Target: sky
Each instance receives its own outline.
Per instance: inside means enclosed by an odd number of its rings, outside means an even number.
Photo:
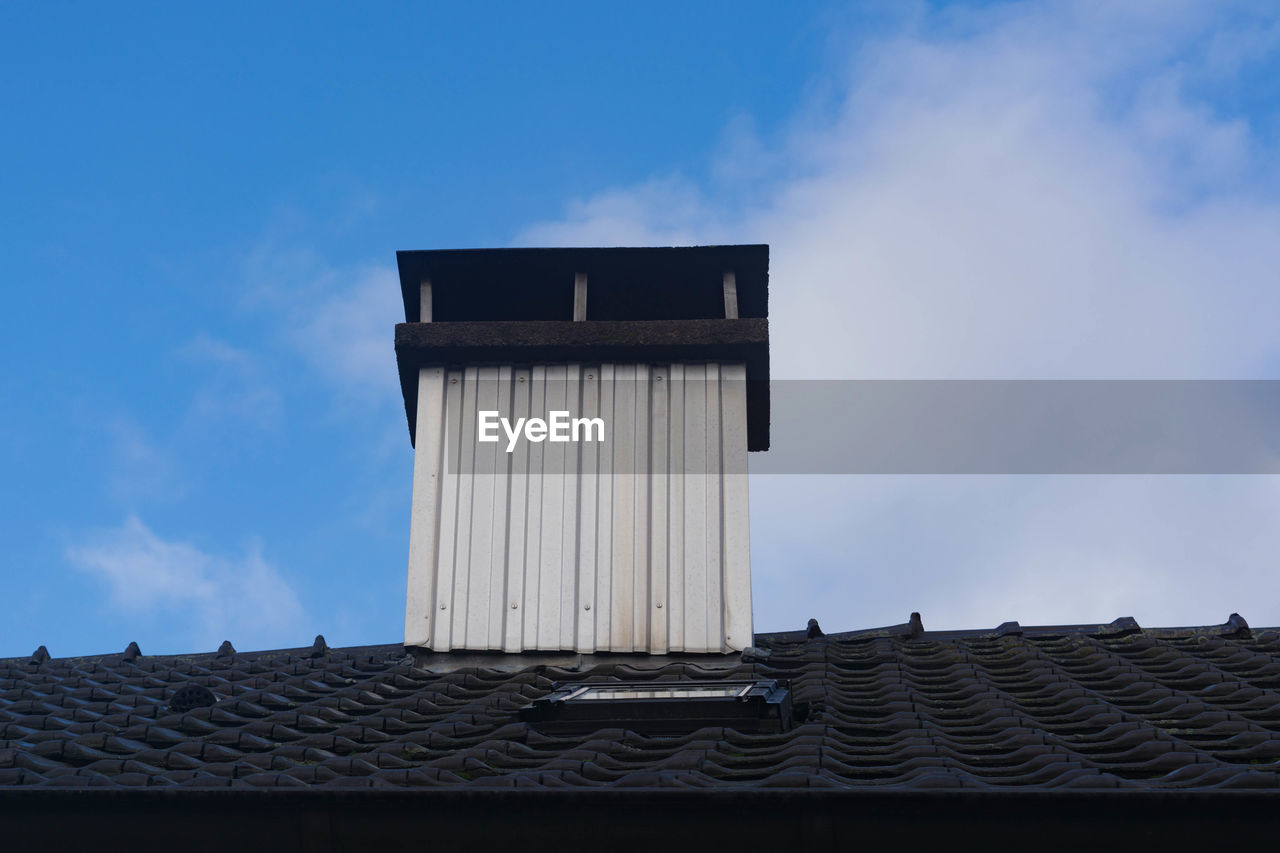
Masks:
[[[0,656],[23,655],[44,643],[55,656],[111,652],[136,640],[146,654],[209,651],[228,638],[241,650],[306,645],[319,632],[334,646],[397,641],[402,636],[412,463],[391,340],[401,309],[393,253],[402,248],[770,243],[772,375],[786,379],[1280,379],[1280,238],[1280,9],[1248,2],[737,3],[686,4],[219,4],[0,4],[0,246],[4,254],[0,347],[0,567],[4,593]],[[1254,625],[1280,625],[1280,484],[1275,476],[773,475],[751,477],[752,563],[756,630],[794,630],[815,616],[829,632],[897,623],[920,610],[927,628],[1101,622],[1132,615],[1143,625],[1214,625],[1236,610]]]

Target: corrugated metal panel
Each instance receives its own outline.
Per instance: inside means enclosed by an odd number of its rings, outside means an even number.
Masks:
[[[437,649],[653,652],[722,652],[746,648],[752,639],[747,499],[745,367],[741,364],[561,364],[514,367],[424,368],[420,374],[405,644]],[[509,454],[505,434],[495,443],[476,442],[478,411],[497,411],[511,421],[565,410],[575,417],[600,417],[605,423],[604,442],[518,442]]]

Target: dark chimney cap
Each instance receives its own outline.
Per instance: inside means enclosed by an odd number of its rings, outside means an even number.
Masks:
[[[432,322],[573,320],[574,284],[576,274],[587,275],[586,320],[619,321],[725,319],[723,273],[735,273],[739,318],[767,318],[769,246],[762,244],[684,247],[552,248],[424,250],[396,252],[406,321],[420,321],[420,284],[429,278],[432,285]]]
[[[686,362],[741,362],[747,370],[747,450],[760,452],[769,448],[768,245],[732,245],[691,247],[538,249],[491,249],[400,251],[397,255],[406,322],[396,326],[395,349],[411,442],[415,435],[419,373],[421,367],[608,362],[659,363]],[[429,321],[422,321],[422,286],[428,279],[432,288]]]

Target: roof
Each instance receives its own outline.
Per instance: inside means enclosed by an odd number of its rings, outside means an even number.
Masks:
[[[311,648],[242,654],[225,644],[217,654],[143,656],[135,645],[123,654],[58,659],[36,656],[0,660],[0,786],[7,788],[500,790],[615,789],[697,792],[757,789],[810,791],[963,790],[995,792],[1066,789],[1116,792],[1240,791],[1280,787],[1280,632],[1253,629],[1237,616],[1212,628],[1142,629],[1131,618],[1106,625],[1024,628],[1012,622],[990,631],[924,632],[918,618],[891,628],[819,636],[821,629],[756,636],[760,649],[717,669],[692,659],[585,662],[582,670],[552,666],[468,666],[444,673],[425,670],[399,645],[328,649],[321,639]],[[789,678],[794,702],[809,705],[807,719],[783,734],[747,734],[716,725],[669,737],[648,737],[618,729],[554,736],[518,719],[518,711],[563,682],[698,679]],[[216,705],[190,708],[182,688],[212,691]]]

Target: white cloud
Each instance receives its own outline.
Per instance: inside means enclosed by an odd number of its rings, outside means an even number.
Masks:
[[[1269,318],[1280,312],[1280,291],[1268,285],[1280,261],[1280,204],[1258,186],[1274,181],[1274,163],[1264,160],[1243,118],[1220,118],[1183,91],[1203,69],[1172,59],[1215,32],[1197,6],[1127,6],[1102,13],[1089,4],[1020,5],[973,15],[939,35],[926,24],[858,50],[839,79],[844,97],[820,119],[806,113],[778,154],[771,179],[756,181],[754,202],[738,187],[732,205],[675,178],[612,190],[572,203],[563,221],[535,224],[522,235],[528,243],[569,244],[761,241],[772,243],[773,364],[776,376],[898,378],[1212,377],[1256,375],[1279,351]],[[746,148],[749,172],[762,160],[756,147],[733,143],[726,158]],[[721,163],[712,170],[733,175],[736,166]]]
[[[125,501],[148,497],[156,497],[172,500],[182,497],[187,492],[188,484],[180,475],[180,467],[173,453],[155,442],[143,427],[131,417],[120,415],[105,417],[101,422],[102,431],[109,440],[107,459],[109,488],[114,496]]]
[[[206,365],[210,372],[197,383],[187,414],[187,424],[183,430],[230,420],[242,422],[261,429],[273,429],[279,426],[283,417],[283,409],[279,391],[264,377],[258,358],[248,351],[202,333],[180,348],[179,354],[190,361]]]
[[[135,625],[140,619],[165,628],[167,636],[181,637],[192,645],[183,651],[214,648],[225,638],[242,648],[267,648],[304,645],[303,609],[290,583],[265,559],[256,543],[242,557],[228,558],[209,554],[190,544],[160,538],[138,518],[131,516],[118,528],[99,531],[67,550],[67,559],[73,566],[105,583],[111,605],[129,614]]]
[[[1121,616],[1135,616],[1143,626],[1221,623],[1235,610],[1256,625],[1280,625],[1280,574],[1274,570],[1280,554],[1280,530],[1273,521],[1280,509],[1280,478],[1260,476],[953,476],[767,476],[752,478],[752,547],[755,609],[758,630],[796,629],[814,615],[828,632],[903,622],[912,610],[923,612],[926,626],[936,629],[989,628],[1012,619],[1025,625],[1106,622]]]
[[[296,310],[296,326],[291,330],[291,338],[298,350],[308,357],[323,375],[352,391],[373,395],[398,394],[398,381],[391,330],[403,317],[398,277],[394,270],[381,266],[372,265],[334,272],[335,287]]]
[[[362,400],[394,400],[400,397],[391,329],[404,318],[397,271],[379,263],[334,268],[314,251],[285,248],[268,241],[259,246],[246,261],[249,302],[269,305],[281,314],[284,339],[318,374],[344,394]]]
[[[713,232],[713,222],[717,214],[694,185],[676,176],[652,180],[636,187],[606,191],[589,199],[572,201],[563,221],[536,224],[525,230],[517,242],[521,245],[620,246],[643,246],[686,245],[696,242],[714,242],[704,236]]]
[[[544,245],[770,242],[772,361],[774,378],[1265,378],[1280,362],[1274,318],[1280,315],[1277,158],[1249,122],[1189,93],[1230,87],[1249,61],[1274,50],[1280,31],[1275,12],[1216,4],[1059,2],[912,14],[895,33],[853,46],[818,90],[838,93],[830,102],[798,108],[794,125],[777,146],[749,139],[749,124],[735,123],[708,186],[671,176],[574,201],[560,220],[533,224],[518,241]],[[900,621],[919,608],[934,627],[983,627],[1006,620],[1084,622],[1132,614],[1151,624],[1205,624],[1238,609],[1255,622],[1280,623],[1280,584],[1270,570],[1280,558],[1280,538],[1267,532],[1277,507],[1276,483],[1269,478],[770,478],[752,479],[754,570],[759,628],[800,627],[811,612],[834,630]]]
[[[203,333],[198,335],[180,349],[180,354],[191,359],[228,367],[243,373],[253,373],[255,368],[253,356],[247,351],[236,347],[226,342]]]

